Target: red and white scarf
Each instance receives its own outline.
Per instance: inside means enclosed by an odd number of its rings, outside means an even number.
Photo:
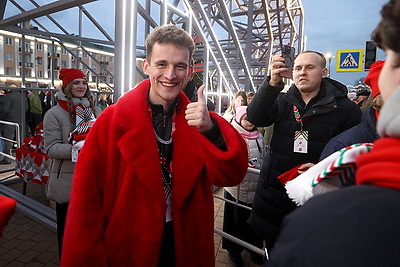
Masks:
[[[94,123],[96,119],[92,109],[91,107],[84,107],[84,106],[80,104],[78,105],[73,105],[73,109],[75,110],[76,116],[75,126],[73,131],[72,132],[72,136],[74,141],[84,140],[89,132]],[[68,102],[63,100],[59,100],[59,104],[64,110],[68,111]]]

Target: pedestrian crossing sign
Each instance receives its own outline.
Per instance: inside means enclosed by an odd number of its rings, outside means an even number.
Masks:
[[[339,50],[337,51],[336,70],[338,72],[351,72],[362,71],[363,51],[363,49],[355,49],[353,50]]]

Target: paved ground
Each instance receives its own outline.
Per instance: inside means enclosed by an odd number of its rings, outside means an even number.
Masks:
[[[0,266],[59,266],[57,248],[57,240],[56,233],[52,231],[17,211],[6,228],[3,235],[0,239]],[[229,266],[227,252],[222,247],[222,237],[216,234],[215,235],[216,267],[222,267]],[[43,186],[37,184],[27,183],[27,195],[45,205],[49,205],[49,201],[46,199]],[[215,227],[222,230],[223,214],[224,204],[222,200],[215,198],[214,208],[215,206]],[[244,260],[245,266],[254,267],[260,266],[251,262],[249,254],[246,250],[242,255]],[[22,193],[23,184],[22,181],[7,186],[17,191]],[[7,168],[10,168],[10,165],[0,165],[0,171]],[[0,174],[0,179],[13,174],[12,173]],[[222,190],[219,190],[215,194],[222,196]]]

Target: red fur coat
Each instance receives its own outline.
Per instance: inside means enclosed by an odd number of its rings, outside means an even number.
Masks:
[[[64,238],[61,266],[157,266],[166,211],[166,204],[156,141],[147,99],[150,83],[146,80],[127,93],[114,105],[107,108],[97,120],[87,139],[76,166]],[[210,113],[222,133],[228,149],[223,153],[195,128],[188,126],[184,112],[189,101],[181,91],[178,102],[176,118],[176,130],[173,137],[172,177],[172,203],[173,221],[175,236],[176,266],[215,266],[213,233],[214,223],[214,209],[212,191],[212,184],[220,187],[238,185],[247,171],[247,150],[245,142],[238,132],[224,119],[215,113]]]

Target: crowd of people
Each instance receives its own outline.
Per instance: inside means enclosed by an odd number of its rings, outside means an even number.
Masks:
[[[55,94],[55,105],[50,105],[50,92],[31,91],[24,97],[22,90],[0,91],[0,107],[3,120],[22,123],[22,112],[29,112],[29,127],[31,132],[43,119],[44,131],[44,149],[52,161],[46,195],[56,203],[58,246],[61,265],[136,266],[215,266],[213,234],[214,224],[213,185],[223,188],[225,199],[223,231],[265,251],[265,256],[250,251],[251,259],[257,265],[276,266],[398,266],[400,207],[400,158],[397,150],[400,146],[400,81],[400,0],[390,0],[381,10],[381,21],[372,34],[373,41],[386,52],[386,60],[374,63],[365,81],[371,90],[360,92],[359,99],[349,99],[347,87],[329,77],[325,56],[316,51],[301,51],[295,59],[292,72],[286,67],[282,55],[273,55],[270,65],[270,74],[254,93],[236,92],[227,111],[222,116],[210,110],[202,86],[195,90],[193,79],[193,56],[195,44],[188,33],[174,25],[157,26],[146,38],[146,57],[142,64],[143,71],[148,77],[118,100],[117,104],[109,105],[106,94],[100,94],[99,99],[90,92],[85,74],[74,68],[60,70],[61,89]],[[299,206],[286,187],[289,180],[306,177],[313,181],[312,188],[323,180],[331,189],[315,193]],[[231,266],[245,266],[241,255],[245,248],[227,238],[223,238],[223,248],[227,250]],[[329,163],[329,171],[320,172],[322,161],[343,159],[345,153],[359,144],[368,148],[339,166]],[[1,130],[3,136],[14,139],[13,133],[6,124]],[[344,184],[341,174],[345,166],[352,171]],[[285,91],[283,79],[291,77],[294,83]],[[10,151],[10,144],[0,142],[0,150]],[[8,164],[8,158],[0,158],[0,164]],[[264,137],[265,127],[271,131]]]

